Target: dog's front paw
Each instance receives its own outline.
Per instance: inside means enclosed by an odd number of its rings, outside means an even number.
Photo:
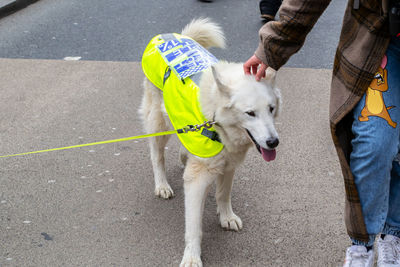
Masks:
[[[185,247],[184,255],[180,265],[180,267],[203,267],[202,262],[200,257],[201,253],[200,244],[197,240],[197,242],[189,242]]]
[[[243,225],[241,220],[240,217],[239,217],[233,213],[229,214],[222,214],[221,212],[220,217],[220,222],[223,229],[229,230],[238,231],[242,229]]]
[[[174,193],[172,189],[169,184],[166,184],[162,185],[156,186],[155,191],[155,195],[162,198],[167,199],[174,197]]]
[[[192,256],[184,256],[180,265],[180,267],[202,267],[203,265],[201,260],[200,257]]]

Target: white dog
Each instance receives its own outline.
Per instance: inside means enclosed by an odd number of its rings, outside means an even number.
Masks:
[[[275,86],[275,72],[268,70],[266,78],[257,83],[254,76],[244,75],[241,63],[217,62],[214,66],[203,71],[199,83],[199,99],[201,110],[206,118],[215,122],[213,126],[218,135],[223,148],[216,156],[205,158],[193,155],[182,146],[179,156],[186,167],[183,174],[185,199],[185,240],[186,244],[181,266],[202,266],[201,256],[202,222],[202,216],[206,197],[211,185],[216,181],[216,193],[217,211],[221,225],[224,229],[237,231],[242,229],[242,220],[232,211],[231,200],[231,191],[235,169],[242,162],[249,148],[253,143],[266,161],[274,160],[276,155],[275,148],[279,142],[278,135],[274,125],[280,104],[280,92]],[[147,133],[152,133],[170,130],[172,126],[164,105],[162,91],[145,78],[144,85],[144,95],[140,110]],[[155,195],[167,199],[175,195],[166,178],[164,158],[164,148],[168,140],[168,136],[150,138],[150,150],[155,182]],[[193,21],[183,29],[182,35],[190,37],[206,48],[213,46],[223,48],[225,44],[224,37],[220,27],[208,19],[198,19]]]

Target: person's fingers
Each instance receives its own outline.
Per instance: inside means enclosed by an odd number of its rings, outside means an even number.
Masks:
[[[249,64],[250,58],[248,61],[243,64],[243,69],[245,74],[247,75],[251,75],[251,67],[250,62]]]
[[[256,75],[258,68],[258,64],[254,64],[253,66],[252,64],[252,71],[253,75]]]
[[[255,55],[252,55],[243,65],[244,73],[248,75],[252,75],[251,74],[255,75],[256,73],[257,72],[253,70],[256,70],[258,66],[261,62]]]
[[[249,58],[243,65],[244,74],[249,75],[251,75],[251,58]]]
[[[248,59],[243,65],[243,69],[245,74],[247,75],[251,75],[251,74],[255,75],[256,80],[259,81],[260,81],[262,77],[265,77],[265,72],[268,67],[265,63],[264,63],[258,58],[254,55]]]
[[[267,65],[263,63],[262,63],[258,69],[258,71],[256,73],[256,80],[259,81],[261,81],[259,80],[263,77],[265,77],[265,72],[267,68]]]

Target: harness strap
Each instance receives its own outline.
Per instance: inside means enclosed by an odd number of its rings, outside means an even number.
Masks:
[[[165,71],[163,81],[163,87],[165,84],[166,80],[170,77],[171,71],[170,67],[168,66]]]

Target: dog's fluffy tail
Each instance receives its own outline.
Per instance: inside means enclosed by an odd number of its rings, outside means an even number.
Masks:
[[[222,29],[219,25],[208,18],[200,18],[192,20],[188,25],[186,25],[182,31],[182,35],[189,36],[201,45],[206,48],[213,47],[225,48],[225,38]]]

